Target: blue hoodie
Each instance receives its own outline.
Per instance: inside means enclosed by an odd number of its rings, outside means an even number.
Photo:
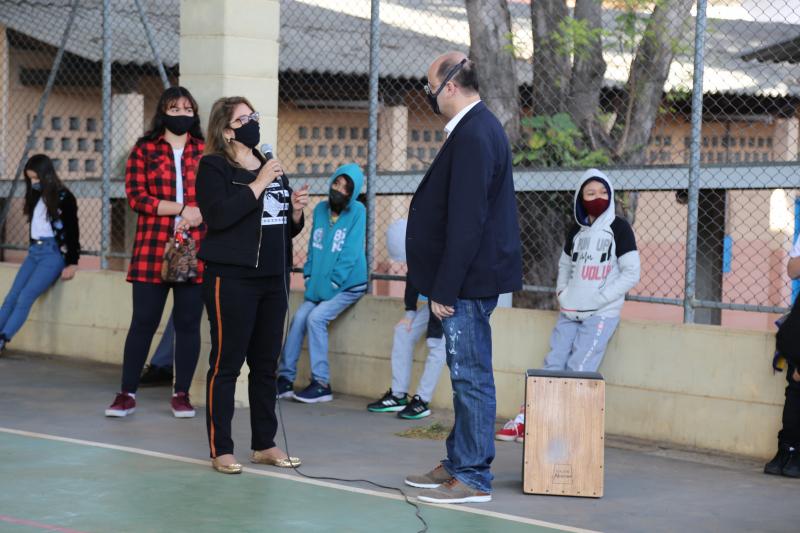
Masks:
[[[366,219],[366,209],[357,199],[363,185],[364,177],[362,170],[357,164],[351,163],[340,167],[332,174],[328,182],[329,189],[338,175],[347,175],[353,180],[354,188],[349,204],[341,213],[335,224],[330,224],[331,211],[327,200],[320,202],[315,208],[313,214],[313,225],[308,247],[308,257],[303,269],[306,282],[305,299],[315,302],[329,300],[342,291],[367,284],[367,265],[365,249]]]

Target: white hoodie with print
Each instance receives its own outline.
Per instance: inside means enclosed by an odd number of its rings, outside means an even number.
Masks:
[[[570,231],[559,261],[557,285],[558,298],[562,313],[569,319],[579,321],[594,316],[619,317],[626,293],[638,283],[640,275],[640,260],[632,228],[626,220],[615,215],[614,190],[610,179],[602,172],[596,169],[589,169],[584,173],[575,193],[573,208],[576,224]],[[586,182],[593,179],[604,183],[609,193],[609,206],[591,225],[581,202],[581,189]]]

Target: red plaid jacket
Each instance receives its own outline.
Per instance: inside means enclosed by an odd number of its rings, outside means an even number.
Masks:
[[[126,163],[126,193],[129,204],[138,215],[136,235],[127,280],[133,282],[162,283],[161,270],[165,245],[174,233],[174,216],[157,216],[157,208],[161,200],[176,201],[176,175],[172,146],[161,137],[152,141],[140,140],[134,147]],[[182,156],[182,171],[185,205],[197,206],[195,187],[196,170],[204,148],[204,142],[189,135]],[[189,231],[199,246],[205,231],[205,224]],[[198,275],[192,282],[201,283],[204,264],[199,260]]]

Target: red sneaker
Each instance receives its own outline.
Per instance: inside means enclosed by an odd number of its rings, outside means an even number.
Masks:
[[[171,400],[171,406],[173,413],[176,418],[193,418],[196,414],[195,410],[190,402],[188,393],[182,392],[174,394]]]
[[[495,436],[496,440],[505,441],[513,441],[522,442],[524,435],[524,423],[518,423],[513,420],[509,420],[503,427],[502,429],[497,432]]]
[[[123,392],[117,394],[113,403],[105,411],[105,416],[110,417],[124,417],[135,412],[136,404],[135,399],[127,393]]]

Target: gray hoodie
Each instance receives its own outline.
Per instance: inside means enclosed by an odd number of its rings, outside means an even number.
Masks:
[[[589,169],[583,175],[576,189],[574,200],[574,213],[576,224],[569,233],[560,259],[557,283],[558,298],[562,313],[571,320],[583,320],[592,316],[619,317],[626,293],[638,283],[640,275],[640,260],[632,228],[626,220],[615,215],[613,184],[603,172],[596,169]],[[591,179],[596,179],[604,183],[609,193],[609,207],[591,225],[581,202],[580,192],[584,184]]]

